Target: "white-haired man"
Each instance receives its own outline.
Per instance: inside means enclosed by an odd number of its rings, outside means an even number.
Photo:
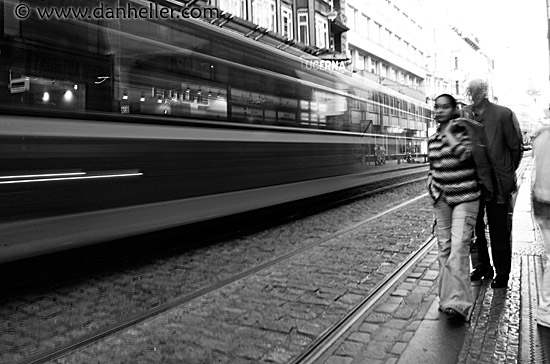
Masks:
[[[512,251],[511,246],[511,232],[512,226],[511,213],[512,193],[517,189],[515,172],[522,158],[522,137],[518,121],[514,113],[508,108],[492,103],[488,100],[488,83],[482,80],[477,79],[470,82],[467,91],[471,98],[473,103],[464,109],[464,115],[483,124],[487,135],[489,150],[495,174],[494,192],[493,199],[489,202],[481,202],[476,227],[476,246],[478,259],[474,264],[474,270],[471,274],[471,280],[476,281],[484,278],[488,279],[493,278],[493,269],[490,262],[485,231],[484,215],[486,210],[488,222],[491,247],[491,255],[496,272],[496,276],[491,284],[491,288],[507,288],[511,266]]]

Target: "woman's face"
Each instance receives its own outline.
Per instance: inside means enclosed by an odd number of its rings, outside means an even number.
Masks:
[[[439,122],[439,123],[443,123],[449,121],[453,116],[457,108],[453,106],[451,101],[448,97],[442,96],[435,100],[434,108],[435,120]]]

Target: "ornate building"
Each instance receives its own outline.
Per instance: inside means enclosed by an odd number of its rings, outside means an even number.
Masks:
[[[345,51],[345,40],[343,36],[348,29],[345,25],[345,19],[341,7],[344,0],[211,0],[208,5],[215,6],[224,11],[224,16],[219,25],[239,31],[248,37],[270,43],[279,48],[294,48],[315,56],[323,56],[331,58],[343,58],[338,56]]]
[[[472,79],[477,78],[485,79],[492,85],[494,62],[489,56],[484,53],[479,39],[473,35],[446,24],[438,26],[431,26],[428,30],[434,46],[429,49],[426,56],[426,71],[425,88],[427,100],[432,100],[441,93],[448,93],[453,95],[459,102],[467,104],[471,101],[465,98],[466,87]],[[491,100],[495,96],[491,93]]]
[[[432,0],[348,0],[346,6],[347,25],[350,29],[347,35],[349,54],[354,72],[358,75],[377,81],[382,85],[417,99],[428,102],[442,92],[453,94],[460,101],[464,101],[464,90],[467,83],[474,75],[482,75],[490,80],[492,73],[492,60],[485,54],[476,37],[451,26],[444,7]]]
[[[402,2],[386,0],[348,0],[346,7],[347,24],[350,29],[348,33],[348,47],[353,69],[359,75],[376,81],[401,93],[419,100],[425,100],[423,85],[426,74],[424,67],[426,48],[424,26],[414,14],[410,2]]]

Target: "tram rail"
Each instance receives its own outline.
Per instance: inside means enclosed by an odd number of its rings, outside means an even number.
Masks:
[[[326,358],[327,354],[337,346],[338,341],[345,337],[351,327],[362,321],[373,309],[384,301],[387,297],[405,278],[420,261],[431,251],[436,247],[437,239],[433,233],[422,245],[419,249],[412,253],[408,259],[402,262],[398,268],[383,280],[359,303],[336,323],[329,328],[321,335],[298,356],[288,363],[291,364],[307,364],[324,363]],[[528,162],[522,162],[518,168],[516,174],[518,182],[518,190],[523,180],[523,176],[528,168]],[[528,335],[533,341],[533,334]]]
[[[426,196],[424,194],[413,198],[408,202],[402,203],[374,214],[355,222],[351,225],[331,233],[321,238],[317,238],[290,251],[240,272],[218,280],[213,284],[196,289],[160,304],[155,305],[139,312],[134,313],[116,321],[93,330],[86,334],[81,335],[53,348],[41,350],[18,361],[12,362],[18,364],[45,363],[49,361],[59,359],[87,346],[93,345],[103,339],[121,332],[128,328],[138,325],[146,320],[156,317],[176,308],[182,306],[209,294],[221,290],[230,285],[273,267],[282,262],[286,262],[303,253],[310,251],[326,242],[340,238],[345,235],[369,224],[375,224],[377,220]],[[413,178],[413,180],[390,185],[385,182],[385,186],[363,193],[362,198],[376,194],[381,194],[385,191],[394,190],[399,187],[403,187],[407,183],[417,184],[426,178]],[[372,294],[376,293],[380,289],[376,288]],[[386,281],[391,279],[386,277]]]

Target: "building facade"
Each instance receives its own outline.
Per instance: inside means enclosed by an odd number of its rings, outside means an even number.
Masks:
[[[209,5],[214,5],[226,13],[226,17],[236,18],[240,19],[243,25],[248,24],[249,32],[244,34],[255,38],[266,37],[278,39],[287,46],[300,49],[315,56],[332,55],[336,59],[346,48],[344,33],[349,29],[345,25],[345,16],[341,10],[342,4],[345,0],[211,0]]]
[[[423,84],[425,77],[424,61],[426,50],[424,27],[410,10],[410,4],[387,0],[348,0],[346,6],[347,25],[351,29],[348,33],[348,42],[349,56],[352,61],[353,71],[359,75],[377,81],[382,85],[419,100],[424,100]]]
[[[347,33],[349,58],[351,58],[353,71],[359,76],[376,80],[382,85],[428,103],[441,93],[453,94],[461,102],[467,102],[464,96],[466,84],[475,76],[492,80],[493,61],[484,52],[478,39],[473,35],[451,26],[447,20],[444,12],[431,12],[433,4],[430,0],[412,0],[408,1],[390,0],[348,0],[346,6],[347,25],[350,29]]]
[[[431,106],[435,97],[442,93],[449,93],[465,104],[470,103],[465,94],[466,86],[472,78],[484,78],[492,84],[494,62],[485,52],[476,36],[451,24],[446,14],[450,9],[439,9],[433,12],[434,0],[210,0],[209,4],[214,5],[225,12],[221,25],[238,31],[248,37],[264,42],[302,57],[308,54],[316,58],[331,60],[345,60],[348,65],[345,69],[359,79],[366,78],[379,84],[381,91],[392,90]],[[496,95],[491,92],[490,98],[495,99]]]
[[[457,28],[446,24],[438,26],[431,26],[428,30],[433,45],[426,54],[426,69],[425,90],[428,103],[440,94],[446,93],[453,95],[458,102],[466,104],[471,103],[466,94],[466,88],[471,80],[475,78],[485,79],[491,86],[493,77],[494,61],[484,53],[479,40],[472,34],[464,32]],[[494,95],[491,88],[490,97],[494,101]]]

